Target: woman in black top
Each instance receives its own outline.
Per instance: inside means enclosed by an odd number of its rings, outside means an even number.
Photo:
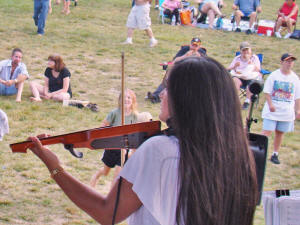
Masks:
[[[45,71],[45,82],[44,86],[36,82],[31,82],[30,87],[34,97],[29,97],[33,101],[42,101],[41,98],[48,99],[52,99],[57,101],[61,101],[71,99],[72,95],[70,84],[70,77],[71,75],[69,71],[66,67],[61,56],[57,55],[50,55],[48,58],[48,66]]]

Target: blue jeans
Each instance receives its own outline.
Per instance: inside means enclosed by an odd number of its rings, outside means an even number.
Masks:
[[[3,85],[5,84],[0,84],[0,95],[2,96],[13,95],[17,93],[17,89],[16,89],[15,85],[7,86]]]
[[[33,17],[35,24],[38,28],[37,33],[40,34],[44,35],[44,29],[46,21],[47,16],[48,14],[49,4],[49,0],[34,0],[34,13]]]

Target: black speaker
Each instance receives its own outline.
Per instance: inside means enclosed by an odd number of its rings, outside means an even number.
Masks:
[[[268,139],[266,136],[252,133],[249,133],[249,138],[248,136],[250,147],[255,159],[256,171],[258,185],[259,197],[257,205],[259,205],[261,201],[261,197],[263,188],[264,177],[265,173],[267,154],[268,143]]]

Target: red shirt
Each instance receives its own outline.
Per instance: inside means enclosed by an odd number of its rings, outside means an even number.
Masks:
[[[281,8],[280,12],[284,14],[286,16],[287,16],[291,13],[293,9],[296,5],[296,4],[294,1],[293,4],[290,6],[285,2]],[[296,21],[297,20],[298,10],[297,10],[295,14],[290,17]]]

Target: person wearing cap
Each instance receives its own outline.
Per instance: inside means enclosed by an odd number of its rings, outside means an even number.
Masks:
[[[284,40],[285,39],[289,38],[292,34],[292,29],[294,24],[295,25],[297,20],[298,12],[298,6],[295,2],[295,0],[286,0],[283,5],[282,5],[278,11],[278,15],[275,26],[275,31],[274,33],[277,38],[282,38],[281,34],[280,33],[280,27],[283,26],[287,27],[288,31],[288,33],[284,36]]]
[[[235,10],[234,17],[236,24],[237,27],[236,28],[235,32],[241,32],[240,23],[241,19],[249,19],[249,28],[246,32],[246,34],[250,34],[253,32],[254,28],[254,23],[256,19],[257,15],[257,13],[260,13],[261,11],[260,0],[234,0],[234,5],[233,3],[232,9]]]
[[[280,164],[278,152],[280,148],[283,139],[284,133],[293,131],[295,118],[300,119],[300,82],[299,78],[292,70],[296,57],[288,53],[284,53],[281,58],[281,64],[280,68],[271,73],[265,82],[263,91],[266,97],[266,101],[262,112],[263,124],[263,135],[270,136],[273,131],[275,131],[274,146],[274,151],[270,159],[274,164]]]
[[[240,55],[236,56],[233,60],[228,69],[233,77],[233,80],[235,84],[236,88],[239,93],[241,87],[242,88],[246,88],[246,97],[245,102],[244,102],[242,107],[244,110],[248,109],[248,108],[250,104],[250,98],[252,94],[249,89],[248,87],[250,83],[254,80],[261,79],[261,72],[260,74],[261,67],[259,59],[255,54],[252,54],[251,45],[247,42],[242,42],[240,45]]]
[[[29,75],[25,64],[21,62],[23,54],[21,49],[20,48],[16,48],[12,50],[11,59],[4,60],[0,61],[0,95],[4,96],[15,95],[16,93],[16,102],[21,102],[21,98],[25,80],[28,79]]]
[[[195,37],[193,38],[192,39],[190,45],[187,45],[181,46],[181,48],[174,57],[172,63],[183,59],[190,56],[194,56],[203,57],[207,56],[206,52],[208,51],[203,47],[201,46],[201,42],[200,38],[196,37]],[[163,79],[163,80],[154,92],[148,92],[146,98],[146,99],[151,101],[152,103],[156,103],[160,102],[159,93],[160,95],[161,91],[165,88],[165,80],[168,74],[168,69],[167,71]]]

